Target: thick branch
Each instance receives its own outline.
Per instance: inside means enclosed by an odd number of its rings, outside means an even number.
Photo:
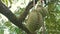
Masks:
[[[8,7],[6,7],[1,1],[0,3],[0,13],[1,13],[7,17],[12,23],[18,26],[20,26],[18,24],[18,20],[14,14],[10,11]]]

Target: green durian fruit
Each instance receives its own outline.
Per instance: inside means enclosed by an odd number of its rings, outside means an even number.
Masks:
[[[40,28],[42,25],[43,21],[42,16],[40,12],[36,10],[33,10],[29,13],[28,18],[26,22],[26,26],[27,28],[30,32],[34,32],[39,29],[40,29]]]

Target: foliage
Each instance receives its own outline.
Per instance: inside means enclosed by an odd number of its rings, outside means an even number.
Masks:
[[[57,1],[59,0],[57,0],[53,2],[50,2],[48,5],[48,9],[49,13],[45,21],[46,21],[46,29],[48,34],[60,34],[60,30],[59,27],[60,29],[60,24],[59,19],[60,21],[60,16],[57,15],[60,15],[60,10],[57,8],[59,8],[59,4],[55,2]]]

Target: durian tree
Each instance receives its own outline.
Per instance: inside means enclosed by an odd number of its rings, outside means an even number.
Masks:
[[[17,26],[18,28],[21,29],[22,31],[25,31],[27,34],[45,34],[46,33],[46,34],[59,34],[60,33],[60,29],[59,29],[60,21],[59,21],[60,19],[58,18],[60,14],[60,10],[59,10],[60,4],[59,3],[60,3],[60,0],[35,0],[34,1],[33,0],[32,1],[30,0],[30,1],[24,10],[22,10],[23,12],[22,13],[19,13],[20,16],[17,17],[16,14],[12,13],[10,9],[11,8],[12,2],[13,0],[0,0],[0,12],[2,14],[9,19],[8,19],[12,23]],[[8,7],[8,2],[10,2],[10,4],[11,4],[10,6]],[[16,28],[16,32],[18,29]],[[39,5],[38,2],[40,2]],[[12,26],[9,24],[9,26]],[[21,34],[21,33],[18,33],[18,34]],[[35,8],[35,6],[37,7]],[[8,23],[8,22],[5,22]],[[10,27],[13,28],[13,27]],[[17,1],[19,1],[17,0]],[[37,5],[37,6],[36,5]],[[30,11],[31,10],[31,11]],[[28,17],[28,18],[27,18]],[[27,18],[27,19],[26,18]],[[24,23],[25,23],[25,24]]]

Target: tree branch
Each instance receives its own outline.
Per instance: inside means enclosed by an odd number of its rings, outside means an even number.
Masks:
[[[18,24],[18,20],[16,16],[10,11],[8,7],[6,7],[0,0],[0,13],[1,13],[7,17],[12,23],[18,26],[20,26]]]

